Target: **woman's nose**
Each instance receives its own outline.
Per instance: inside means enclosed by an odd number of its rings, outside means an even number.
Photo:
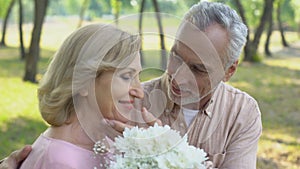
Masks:
[[[143,89],[139,80],[136,81],[131,84],[131,86],[129,92],[131,96],[142,99],[144,97],[144,93]]]

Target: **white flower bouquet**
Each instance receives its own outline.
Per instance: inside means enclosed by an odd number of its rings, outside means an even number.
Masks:
[[[109,169],[205,169],[204,163],[207,159],[206,157],[206,153],[201,149],[188,145],[187,138],[187,134],[182,138],[177,131],[173,130],[168,126],[159,126],[156,124],[152,127],[146,129],[135,127],[131,129],[126,128],[123,133],[123,137],[119,137],[115,139],[115,147],[120,153],[115,156],[115,160],[111,162]]]

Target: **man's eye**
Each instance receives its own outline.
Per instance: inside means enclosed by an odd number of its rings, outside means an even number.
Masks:
[[[201,68],[197,67],[199,66],[191,65],[190,67],[191,71],[198,73],[207,73],[207,71],[205,69]]]

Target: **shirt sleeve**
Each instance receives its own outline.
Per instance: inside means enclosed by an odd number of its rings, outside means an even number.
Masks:
[[[258,141],[261,135],[262,131],[262,125],[260,112],[258,107],[256,103],[254,107],[254,108],[247,113],[252,113],[257,115],[249,121],[244,121],[246,124],[240,131],[235,138],[228,147],[225,153],[225,158],[223,163],[220,167],[219,169],[255,169],[256,167],[256,160]]]

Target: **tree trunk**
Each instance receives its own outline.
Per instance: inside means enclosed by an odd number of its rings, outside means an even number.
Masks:
[[[238,12],[242,20],[247,27],[248,27],[247,21],[245,15],[245,11],[240,1],[241,0],[234,0],[234,2],[238,10]]]
[[[248,33],[246,39],[247,40],[244,48],[244,57],[249,56],[251,51],[252,51],[251,46],[252,46],[249,35],[250,34],[250,30],[245,16],[245,11],[240,1],[241,0],[234,0],[234,2],[238,10],[239,15],[241,16],[242,20],[247,27],[248,29]]]
[[[142,25],[143,15],[145,4],[146,1],[144,0],[141,1],[141,6],[139,14],[139,26],[138,24],[139,30],[139,34],[141,38],[141,44],[140,53],[141,61],[141,65],[144,65],[143,53],[141,52],[143,47],[142,46],[143,42],[142,44],[142,35],[143,37],[142,29]]]
[[[120,11],[122,4],[121,0],[110,0],[112,9],[113,10],[114,20],[117,27],[118,25],[118,20],[120,12]]]
[[[81,8],[79,15],[79,21],[77,26],[78,28],[82,26],[82,24],[84,17],[85,12],[88,7],[89,3],[89,0],[84,0],[82,5]]]
[[[24,60],[25,56],[25,51],[23,39],[23,31],[22,27],[23,21],[23,11],[22,0],[18,0],[19,4],[19,30],[20,46],[20,50],[21,60]]]
[[[159,6],[157,2],[157,0],[152,0],[155,10],[157,20],[158,24],[160,37],[161,53],[161,68],[164,70],[166,70],[167,65],[166,52],[165,44],[164,35],[161,19],[160,14]]]
[[[121,4],[120,0],[116,0],[116,7],[115,20],[116,25],[117,27],[119,22],[118,21],[120,12]]]
[[[300,21],[298,21],[298,38],[300,38]]]
[[[37,62],[39,57],[40,51],[40,45],[39,47],[40,41],[41,33],[45,15],[46,15],[46,11],[48,3],[48,0],[35,0],[35,8],[34,23],[34,27],[32,32],[31,41],[30,45],[29,52],[26,57],[25,72],[25,74],[23,80],[25,81],[29,81],[35,83],[37,82],[35,77],[37,73]]]
[[[298,38],[300,38],[300,21],[298,24]]]
[[[11,1],[5,15],[5,18],[3,23],[2,34],[2,38],[0,44],[0,46],[6,46],[5,40],[6,32],[7,24],[9,17],[10,14],[13,6],[15,2],[15,0],[11,0]]]
[[[273,0],[266,0],[265,2],[262,16],[261,16],[259,25],[256,30],[253,41],[247,44],[250,45],[245,48],[246,50],[244,60],[253,62],[255,61],[255,57],[257,54],[257,50],[259,45],[260,39],[264,29],[265,25],[266,22],[265,22],[268,18],[269,13],[271,12],[269,6],[271,6],[273,4]]]
[[[284,47],[288,47],[289,46],[285,38],[284,34],[284,30],[282,25],[281,16],[281,2],[280,0],[278,1],[277,12],[277,19],[278,25],[280,32],[281,36],[282,44]]]
[[[270,7],[269,5],[269,7],[271,12],[269,12],[268,18],[267,22],[268,20],[268,27],[267,36],[265,44],[265,50],[264,50],[266,55],[270,57],[271,55],[271,53],[269,47],[271,37],[273,30],[273,2]]]

